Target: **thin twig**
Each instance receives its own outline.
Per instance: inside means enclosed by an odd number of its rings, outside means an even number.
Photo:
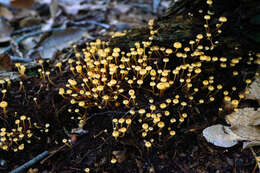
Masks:
[[[49,154],[49,153],[48,151],[44,151],[44,152],[36,156],[36,157],[29,161],[17,168],[10,172],[11,173],[18,173],[23,171],[23,170],[28,168],[37,162],[41,160]]]
[[[106,29],[109,29],[111,27],[109,25],[102,23],[94,21],[70,21],[69,23],[76,26],[85,25],[89,25],[90,24],[100,26]]]
[[[33,60],[29,58],[18,57],[14,56],[10,56],[10,57],[13,63],[14,62],[23,62],[26,63],[34,61]]]
[[[62,149],[66,147],[65,143],[64,145],[63,145],[56,150],[55,150],[51,152],[50,152],[49,156],[48,156],[41,161],[40,163],[43,164],[43,163],[54,155]]]
[[[26,27],[19,29],[13,32],[12,35],[16,35],[24,32],[30,32],[34,30],[38,30],[42,27],[39,25],[33,25],[35,26]]]

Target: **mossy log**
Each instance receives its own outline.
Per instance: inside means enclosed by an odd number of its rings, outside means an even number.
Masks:
[[[206,0],[181,0],[176,2],[172,2],[169,8],[165,14],[157,19],[155,23],[155,28],[158,29],[159,35],[153,39],[158,44],[162,46],[170,46],[170,44],[176,41],[184,41],[192,38],[197,34],[205,31],[203,25],[206,21],[202,18],[207,12],[214,13],[212,23],[216,22],[220,16],[225,16],[228,20],[222,28],[223,32],[221,36],[225,36],[223,41],[243,47],[247,46],[247,50],[252,50],[259,51],[260,35],[260,1],[254,0],[223,0],[213,1],[212,7],[207,6]],[[149,35],[149,31],[148,27],[132,29],[126,36],[111,40],[112,45],[126,48],[133,47],[135,42],[138,41],[148,40]],[[193,14],[192,18],[188,16],[188,13]],[[203,12],[199,14],[199,10],[203,10]]]

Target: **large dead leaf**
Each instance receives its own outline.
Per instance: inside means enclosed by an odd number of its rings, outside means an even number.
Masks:
[[[10,37],[13,30],[13,29],[5,20],[1,18],[0,21],[0,42],[5,42],[10,41],[11,37]]]
[[[235,125],[237,126],[232,126],[230,129],[231,131],[242,139],[249,141],[260,141],[260,127],[258,126],[243,126]]]
[[[79,28],[77,29],[68,29],[61,31],[57,31],[53,32],[53,34],[41,43],[41,47],[40,54],[42,58],[47,59],[52,59],[55,55],[58,50],[61,50],[70,46],[69,42],[71,42],[73,43],[81,39],[82,36],[84,32],[85,31]]]
[[[226,122],[233,126],[239,125],[238,126],[259,125],[260,125],[260,109],[257,110],[257,111],[252,108],[244,108],[242,109],[238,109],[238,111],[236,112],[234,112],[226,116]]]
[[[13,7],[21,9],[28,8],[32,7],[32,6],[34,2],[34,0],[11,0],[11,4]]]
[[[233,113],[226,116],[226,121],[232,126],[230,127],[221,125],[217,125],[211,126],[203,130],[203,135],[206,139],[208,142],[212,143],[217,146],[226,147],[230,147],[234,145],[240,141],[250,141],[245,144],[245,148],[248,145],[253,145],[255,146],[260,144],[260,109],[256,110],[252,108],[245,108],[243,109],[238,109],[238,111]]]
[[[14,17],[12,12],[5,7],[1,6],[0,7],[0,17],[4,17],[9,20],[9,21],[13,19],[13,17]]]
[[[212,143],[216,146],[218,146],[228,148],[233,146],[237,144],[238,142],[239,137],[231,133],[229,127],[224,126],[220,124],[215,125],[211,126],[203,130],[203,135],[206,139],[208,142]]]

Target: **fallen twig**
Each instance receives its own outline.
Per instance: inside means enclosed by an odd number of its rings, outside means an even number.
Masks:
[[[34,61],[33,60],[29,58],[25,58],[13,56],[10,56],[10,57],[13,63],[14,62],[23,62],[26,63]]]
[[[29,161],[17,168],[10,172],[11,173],[18,173],[24,170],[25,169],[29,168],[31,166],[37,162],[41,160],[49,154],[49,153],[48,151],[44,151],[44,152],[36,156],[36,157]]]
[[[19,29],[13,32],[12,35],[16,35],[24,32],[29,32],[34,30],[38,30],[42,27],[39,25],[36,25],[32,26]]]
[[[103,28],[108,29],[110,28],[110,26],[106,24],[94,21],[70,21],[69,23],[72,25],[78,26],[83,25],[87,25],[91,24],[103,27]]]
[[[65,143],[64,145],[63,145],[56,150],[55,150],[51,152],[50,152],[49,156],[48,156],[41,161],[40,163],[43,164],[43,163],[54,155],[62,149],[66,147]]]

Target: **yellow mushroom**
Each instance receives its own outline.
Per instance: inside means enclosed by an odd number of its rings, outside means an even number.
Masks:
[[[3,110],[3,113],[6,118],[7,116],[6,109],[8,105],[9,104],[5,101],[1,101],[3,102],[0,102],[0,106]]]

